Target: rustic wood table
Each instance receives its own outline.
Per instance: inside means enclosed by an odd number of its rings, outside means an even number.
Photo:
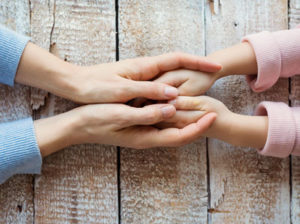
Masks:
[[[170,224],[183,223],[300,223],[300,158],[277,159],[259,156],[254,149],[234,147],[214,139],[201,139],[194,143],[180,148],[141,150],[99,145],[81,145],[68,148],[45,159],[41,175],[16,175],[0,187],[0,223],[131,223],[135,224],[152,223]],[[181,51],[203,55],[239,42],[244,35],[263,30],[272,30],[286,29],[300,23],[300,0],[156,0],[0,0],[0,22],[17,31],[31,36],[33,42],[46,49],[64,60],[83,65],[88,65],[147,55],[156,55],[171,51]],[[300,79],[280,80],[274,88],[262,94],[253,93],[246,84],[244,77],[236,76],[219,80],[207,94],[223,101],[232,111],[251,114],[258,103],[263,100],[283,101],[292,105],[300,104]],[[14,89],[1,84],[0,93],[0,117],[2,122],[32,116],[36,119],[64,112],[74,107],[75,104],[37,89],[16,85]]]

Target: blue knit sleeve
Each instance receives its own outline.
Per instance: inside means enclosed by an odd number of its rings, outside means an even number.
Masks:
[[[10,177],[15,174],[39,174],[41,169],[42,159],[39,148],[37,144],[34,129],[33,122],[31,118],[27,118],[21,120],[10,122],[0,124],[0,184],[7,180]]]
[[[6,181],[7,179],[15,174],[26,174],[24,173],[36,174],[40,173],[42,162],[40,151],[37,144],[34,129],[33,122],[31,118],[0,124],[0,184]],[[26,45],[30,38],[28,37],[20,35],[6,28],[0,24],[0,83],[13,86],[15,77],[21,56]]]
[[[1,83],[12,86],[14,85],[14,81],[17,70],[21,56],[26,45],[30,38],[19,34],[6,28],[0,24],[0,83]]]

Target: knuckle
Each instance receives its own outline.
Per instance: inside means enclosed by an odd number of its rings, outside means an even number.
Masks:
[[[175,51],[171,53],[176,57],[181,57],[183,54],[183,52],[179,51]]]
[[[189,88],[185,87],[180,87],[179,90],[179,94],[183,96],[187,96],[192,95],[192,94]]]
[[[154,96],[158,96],[162,95],[162,94],[164,87],[161,85],[157,83],[151,83],[150,87],[149,85],[149,90],[150,90],[152,95]]]
[[[178,128],[182,128],[189,124],[190,122],[184,119],[183,120],[177,121],[174,126]]]
[[[180,62],[184,54],[184,53],[180,51],[176,51],[174,52],[173,53],[173,54],[175,58],[178,62]]]
[[[125,92],[123,88],[116,88],[114,91],[114,92],[115,97],[119,97],[118,98],[124,95]]]
[[[134,89],[129,85],[125,85],[123,86],[119,86],[119,88],[115,88],[114,94],[116,99],[118,99],[120,101],[128,100],[132,98],[134,94]]]
[[[154,110],[150,110],[146,113],[144,118],[146,119],[144,120],[150,123],[155,123],[159,121],[160,121],[161,117],[161,113],[156,109],[152,109]]]
[[[126,122],[123,116],[121,116],[121,114],[115,111],[116,112],[112,112],[111,114],[113,118],[114,117],[115,124],[121,125],[125,123]]]

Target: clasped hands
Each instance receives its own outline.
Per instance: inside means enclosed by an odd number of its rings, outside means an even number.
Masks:
[[[129,59],[113,63],[102,64],[91,66],[78,66],[59,59],[33,44],[29,43],[22,56],[16,78],[16,82],[44,89],[54,94],[84,104],[72,110],[55,116],[34,121],[37,140],[42,155],[46,156],[65,147],[76,144],[93,143],[115,145],[140,149],[162,146],[180,146],[188,143],[202,136],[215,137],[236,144],[228,139],[228,133],[235,131],[240,132],[239,128],[231,128],[233,120],[240,116],[239,121],[243,119],[243,115],[238,115],[229,111],[223,103],[207,96],[199,96],[208,90],[218,78],[222,77],[222,66],[206,58],[182,53],[171,53],[158,56]],[[153,100],[158,103],[136,107],[125,103],[133,100],[137,102],[141,98]],[[56,130],[54,134],[52,130]]]

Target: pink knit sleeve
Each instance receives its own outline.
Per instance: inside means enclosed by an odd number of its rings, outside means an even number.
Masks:
[[[300,29],[292,29],[272,33],[266,31],[244,37],[242,41],[245,42],[249,42],[254,49],[257,61],[258,69],[258,75],[247,75],[247,81],[251,87],[254,91],[259,92],[263,91],[269,88],[275,84],[280,77],[288,77],[292,76],[296,74],[300,74]]]
[[[263,115],[268,116],[268,135],[267,140],[264,147],[258,151],[260,154],[269,156],[280,157],[286,157],[290,155],[290,154],[300,156],[300,107],[291,108],[285,104],[280,102],[263,102],[258,105],[255,114],[258,115]]]

